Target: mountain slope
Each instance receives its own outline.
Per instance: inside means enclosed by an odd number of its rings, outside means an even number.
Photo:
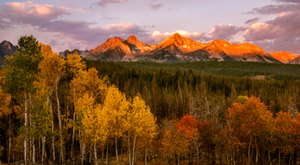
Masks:
[[[290,61],[290,64],[300,64],[300,55],[297,56],[297,57]]]

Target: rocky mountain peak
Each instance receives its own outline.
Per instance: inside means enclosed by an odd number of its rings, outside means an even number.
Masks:
[[[194,51],[204,46],[202,44],[198,42],[183,36],[182,35],[178,33],[175,33],[169,37],[158,44],[157,48],[160,49],[166,48],[172,46],[172,47],[176,47],[180,50],[184,52]]]

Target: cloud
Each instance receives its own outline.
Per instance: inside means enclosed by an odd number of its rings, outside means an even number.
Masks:
[[[104,7],[109,4],[115,4],[124,3],[128,1],[129,0],[102,0],[99,2],[97,3],[101,6]]]
[[[237,26],[229,24],[220,24],[218,25],[217,25],[207,34],[210,39],[215,39],[230,40],[233,36],[237,34],[243,30],[245,29],[242,27]]]
[[[251,19],[250,19],[245,22],[245,24],[251,24],[256,22],[261,18],[256,17]]]
[[[248,13],[253,14],[267,15],[274,14],[279,14],[283,13],[296,12],[300,10],[300,3],[298,4],[288,4],[272,5],[268,5],[260,8],[256,8],[254,9],[250,12]]]
[[[298,0],[275,0],[278,2],[291,3],[300,3],[300,1]]]
[[[51,5],[45,4],[34,4],[30,1],[26,2],[12,2],[0,7],[0,17],[3,19],[0,19],[0,25],[5,25],[3,26],[10,24],[30,24],[33,26],[40,27],[44,21],[56,20],[58,18],[63,15],[70,14],[63,8],[56,8]]]
[[[83,45],[88,46],[85,48],[91,48],[100,42],[102,42],[113,35],[122,37],[126,37],[129,35],[143,35],[147,32],[144,29],[134,24],[130,23],[109,24],[102,27],[95,26],[95,24],[93,23],[82,21],[74,21],[66,20],[62,19],[63,16],[69,14],[69,9],[65,8],[60,8],[56,7],[46,4],[34,4],[30,1],[26,2],[16,2],[8,3],[0,8],[0,27],[7,28],[12,25],[29,25],[33,28],[39,31],[44,32],[53,32],[57,34],[61,40],[69,41],[75,43],[79,43],[82,45],[77,45],[77,47],[81,47]],[[68,46],[74,46],[73,44]],[[67,49],[72,47],[66,47]]]
[[[158,10],[163,7],[163,4],[153,4],[150,6],[152,10]]]
[[[278,27],[273,26],[268,23],[258,22],[260,23],[255,23],[250,25],[244,32],[244,36],[247,41],[252,41],[269,40],[274,39],[279,36],[279,31],[282,30]]]
[[[290,51],[294,53],[299,53],[300,49],[299,44],[300,46],[300,1],[292,0],[279,0],[285,4],[281,3],[276,5],[270,5],[259,8],[253,10],[255,14],[266,15],[275,15],[275,18],[264,22],[259,22],[251,24],[247,28],[244,33],[244,38],[248,41],[259,44],[264,47],[271,51]]]

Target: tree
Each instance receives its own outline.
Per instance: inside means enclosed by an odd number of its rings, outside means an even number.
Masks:
[[[219,130],[217,126],[217,122],[213,119],[203,119],[198,121],[198,128],[197,126],[199,133],[199,143],[200,141],[199,147],[203,152],[204,150],[205,155],[207,155],[207,160],[212,161],[208,164],[216,164],[216,150],[217,142],[219,139]]]
[[[141,96],[136,96],[133,100],[130,107],[128,114],[128,118],[127,120],[129,128],[128,129],[128,136],[127,134],[128,142],[129,164],[134,164],[135,162],[135,154],[136,146],[138,142],[138,139],[145,143],[145,151],[146,149],[145,154],[147,150],[147,144],[155,137],[157,133],[156,130],[157,125],[156,127],[155,119],[148,106],[146,105],[144,100],[139,97]],[[145,155],[145,160],[147,160],[147,155]]]
[[[125,132],[129,129],[129,124],[127,120],[127,113],[129,109],[130,104],[127,100],[124,94],[119,91],[117,87],[113,86],[112,86],[108,88],[106,96],[104,102],[103,109],[105,112],[108,117],[109,115],[109,120],[108,122],[110,127],[109,128],[110,135],[115,138],[115,148],[117,164],[119,164],[118,149],[118,138],[119,138],[123,137]]]
[[[1,87],[0,85],[0,118],[4,117],[5,116],[10,114],[11,112],[10,106],[11,100],[11,95],[7,93],[5,93]]]
[[[33,83],[35,74],[38,72],[38,64],[41,59],[41,48],[39,45],[37,40],[32,36],[22,36],[18,41],[18,48],[16,52],[12,55],[6,58],[5,74],[5,79],[6,91],[9,93],[21,103],[24,108],[24,126],[26,135],[24,139],[24,160],[26,165],[30,162],[29,153],[30,147],[28,143],[30,139],[28,125],[29,127],[29,103],[30,95],[33,91]]]
[[[70,70],[76,71],[72,80],[70,84],[70,89],[71,87],[70,94],[72,99],[75,104],[74,107],[75,110],[73,114],[73,122],[77,124],[77,128],[79,128],[79,133],[80,133],[85,130],[82,130],[82,114],[80,110],[78,108],[76,103],[78,99],[82,99],[83,96],[87,94],[89,96],[94,98],[95,99],[95,103],[100,104],[102,104],[104,99],[108,84],[108,80],[104,77],[105,78],[100,78],[96,69],[95,68],[91,68],[86,71],[83,66],[78,58],[73,57],[72,60],[73,61],[71,66],[77,66],[75,67],[68,67],[70,68],[74,68]],[[73,124],[72,142],[71,147],[71,155],[73,155],[73,149],[75,137],[75,124]],[[82,155],[84,155],[85,150],[85,146],[84,142],[80,142],[81,146]],[[82,162],[84,161],[84,157],[82,157]],[[78,62],[73,62],[75,61],[74,58]],[[75,64],[78,63],[80,64]]]
[[[88,139],[92,142],[94,150],[95,165],[96,164],[98,164],[97,159],[97,145],[100,145],[102,149],[105,145],[106,141],[108,137],[108,118],[109,118],[103,110],[101,105],[95,103],[95,98],[92,96],[88,96],[90,95],[86,94],[81,98],[76,101],[77,108],[82,114],[82,123],[84,134],[84,139]]]
[[[73,78],[74,77],[81,71],[82,71],[86,69],[86,65],[82,58],[76,53],[74,54],[69,54],[67,57],[66,61],[66,65],[67,77]]]
[[[199,160],[198,155],[199,157],[199,149],[200,145],[199,140],[199,133],[200,135],[198,128],[199,121],[193,116],[189,115],[184,115],[181,120],[176,124],[176,129],[179,133],[183,134],[183,135],[189,143],[188,142],[189,147],[188,145],[189,148],[194,148],[196,151],[197,160]]]
[[[186,138],[184,134],[178,131],[177,131],[176,127],[177,121],[173,120],[175,121],[168,121],[165,126],[165,128],[162,132],[161,143],[160,151],[161,151],[163,157],[168,161],[173,160],[171,159],[175,160],[176,164],[180,164],[180,158],[188,154],[190,148],[191,142],[190,140]]]
[[[41,97],[45,96],[46,100],[44,100],[48,105],[49,114],[52,119],[51,123],[52,127],[52,158],[54,162],[55,160],[55,139],[54,132],[55,128],[54,121],[55,123],[54,117],[53,106],[50,100],[50,96],[54,93],[55,93],[56,102],[59,125],[60,153],[60,159],[63,164],[64,160],[64,150],[63,143],[64,145],[63,139],[62,130],[63,132],[60,106],[60,102],[58,94],[58,89],[59,83],[65,71],[65,61],[58,54],[54,53],[49,45],[40,44],[41,48],[41,51],[43,58],[40,62],[38,67],[39,71],[36,76],[36,81],[34,82],[35,86],[38,90],[38,95]]]
[[[276,114],[276,117],[274,123],[274,134],[273,132],[274,146],[278,151],[278,160],[280,165],[282,155],[290,155],[291,157],[291,154],[295,153],[294,157],[296,157],[293,159],[297,159],[297,150],[299,149],[300,135],[299,129],[300,127],[299,113],[294,116],[289,112],[280,112]]]
[[[251,149],[255,147],[255,163],[258,163],[259,150],[260,146],[263,146],[264,142],[268,142],[267,137],[269,137],[271,127],[272,119],[272,113],[268,109],[258,98],[252,97],[247,97],[241,96],[243,97],[238,97],[236,102],[229,108],[228,107],[227,122],[228,122],[227,127],[231,127],[227,130],[232,130],[231,134],[238,139],[241,144],[243,148],[248,148],[248,163],[251,164]]]
[[[98,72],[95,68],[91,68],[87,70],[88,71],[82,70],[78,71],[75,78],[71,81],[71,95],[75,101],[77,99],[76,96],[77,95],[82,95],[85,93],[87,93],[95,98],[97,102],[103,102],[106,90],[107,90],[108,86],[108,81],[106,77],[102,78],[99,78],[98,73]]]
[[[11,139],[12,133],[11,122],[10,115],[12,112],[10,105],[11,103],[11,95],[7,93],[5,93],[0,84],[0,121],[6,121],[2,119],[9,117],[8,127],[7,125],[5,129],[6,129],[8,133],[9,143],[8,148],[9,149],[4,148],[8,154],[8,161],[10,164],[11,152]],[[1,158],[2,156],[2,152],[1,150],[0,153]],[[2,146],[0,144],[0,151],[2,148]],[[7,124],[7,123],[5,124],[6,126]],[[8,153],[7,151],[8,150]]]

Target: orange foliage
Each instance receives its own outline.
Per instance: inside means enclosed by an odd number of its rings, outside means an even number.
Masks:
[[[182,133],[187,137],[185,138],[192,138],[196,136],[198,132],[197,125],[198,125],[198,121],[195,117],[188,115],[187,115],[183,117],[176,125],[177,132],[178,131]]]
[[[233,103],[233,106],[228,109],[228,117],[227,115],[228,122],[228,126],[232,133],[234,137],[236,137],[243,146],[250,145],[254,141],[260,139],[268,138],[262,135],[268,135],[271,128],[272,118],[272,114],[264,104],[257,98],[253,97],[247,98],[249,97],[238,98],[239,102]]]

